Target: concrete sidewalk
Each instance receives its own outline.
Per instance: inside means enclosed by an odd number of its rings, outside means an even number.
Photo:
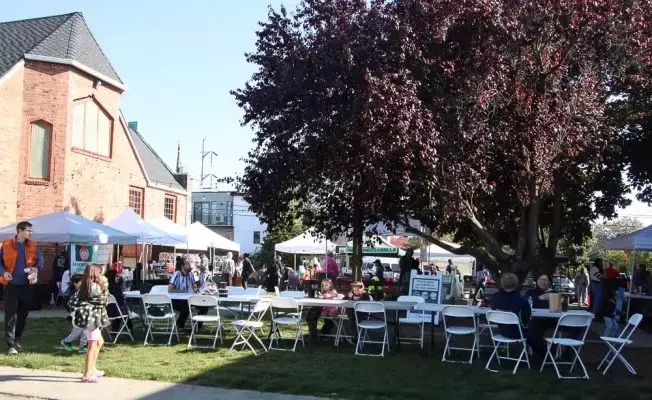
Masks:
[[[289,395],[242,390],[213,388],[199,386],[152,381],[142,381],[126,379],[105,377],[98,383],[80,383],[80,374],[4,367],[0,367],[0,399],[16,396],[43,399],[70,400],[114,400],[118,399],[125,400],[137,399],[160,400],[180,399],[187,400],[204,400],[209,399],[228,400],[321,400],[317,397]]]

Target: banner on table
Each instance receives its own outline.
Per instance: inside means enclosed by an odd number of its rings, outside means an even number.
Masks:
[[[96,263],[104,266],[109,263],[111,254],[112,245],[88,245],[72,244],[70,252],[71,258],[70,266],[71,270],[70,271],[71,275],[78,274],[83,274],[86,266],[88,264]]]

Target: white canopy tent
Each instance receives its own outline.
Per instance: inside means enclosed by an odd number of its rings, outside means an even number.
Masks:
[[[139,243],[166,245],[176,245],[185,243],[188,238],[184,235],[179,235],[167,232],[145,221],[137,214],[131,208],[127,208],[121,215],[106,225],[137,237]]]
[[[336,244],[327,239],[314,236],[313,230],[309,230],[293,238],[281,243],[275,244],[275,251],[278,252],[293,254],[308,255],[325,254],[326,251],[335,251]]]
[[[136,244],[137,237],[86,218],[64,211],[54,213],[27,219],[33,226],[32,239],[37,242],[52,243],[97,244]],[[0,240],[4,240],[12,238],[16,235],[16,223],[0,228]]]
[[[240,252],[240,245],[226,238],[211,230],[199,222],[193,222],[188,228],[188,239],[187,237],[188,248],[204,250],[210,248],[225,250],[230,251]]]
[[[445,261],[449,259],[459,262],[472,263],[475,261],[475,257],[468,255],[458,255],[446,250],[441,247],[431,243],[427,246],[427,250],[426,254],[422,258],[421,255],[421,250],[419,249],[414,252],[415,257],[419,257],[424,261],[428,260],[435,261]]]
[[[188,233],[188,227],[175,223],[169,219],[163,216],[159,216],[152,219],[148,221],[150,224],[159,229],[174,237],[179,237],[184,239],[183,242],[187,241]]]

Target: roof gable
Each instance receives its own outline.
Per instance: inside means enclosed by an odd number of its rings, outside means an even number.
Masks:
[[[154,185],[166,187],[179,191],[186,192],[186,189],[181,186],[175,178],[173,173],[165,163],[138,132],[130,127],[128,129],[136,150],[142,162],[142,165],[149,180]]]
[[[9,69],[27,55],[31,55],[75,61],[116,81],[122,83],[118,75],[92,34],[81,13],[74,13],[56,16],[1,23],[0,25],[0,77],[4,75]]]

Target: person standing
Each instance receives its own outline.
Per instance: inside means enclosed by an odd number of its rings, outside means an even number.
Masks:
[[[413,249],[408,249],[405,254],[405,255],[400,258],[399,263],[400,273],[399,280],[403,287],[404,293],[408,293],[409,287],[410,278],[411,270],[414,269],[418,271],[419,265],[419,261],[413,258],[414,253]]]
[[[244,252],[243,256],[242,271],[241,275],[242,277],[242,287],[247,290],[247,282],[250,275],[254,273],[254,269],[252,264],[249,258],[249,254]]]
[[[0,282],[4,287],[5,327],[5,332],[9,355],[14,355],[23,350],[20,341],[32,303],[34,295],[33,285],[37,282],[37,272],[42,270],[44,261],[41,253],[37,248],[37,243],[31,240],[32,230],[32,224],[26,221],[18,223],[16,229],[17,233],[15,238],[3,241],[0,250]]]
[[[339,275],[339,267],[337,263],[334,258],[334,254],[332,251],[328,251],[325,259],[321,262],[320,267],[320,273],[325,273],[327,278],[334,279]]]
[[[591,312],[597,317],[601,315],[604,296],[604,286],[603,279],[604,271],[602,259],[596,258],[589,271],[591,296]]]
[[[574,279],[575,291],[577,302],[580,306],[586,304],[586,291],[588,284],[588,280],[585,272],[582,267],[576,274]]]
[[[227,252],[226,258],[222,264],[222,275],[223,279],[227,282],[228,286],[233,286],[233,278],[237,273],[235,263],[233,259],[233,255],[231,252]]]

